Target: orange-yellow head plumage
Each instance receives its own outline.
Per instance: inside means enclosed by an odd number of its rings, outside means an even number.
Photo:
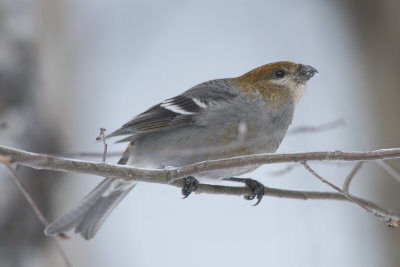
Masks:
[[[316,69],[310,66],[286,61],[282,61],[264,65],[254,69],[236,78],[232,78],[232,83],[240,88],[245,93],[254,98],[260,95],[263,99],[272,101],[279,105],[283,104],[290,98],[294,99],[294,104],[297,103],[304,90],[306,82],[317,73],[318,73]]]

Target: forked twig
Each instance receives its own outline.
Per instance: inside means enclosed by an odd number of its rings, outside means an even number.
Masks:
[[[327,180],[314,171],[306,162],[307,161],[302,161],[301,164],[314,176],[324,183],[328,185],[345,196],[345,197],[365,210],[379,219],[387,223],[389,227],[398,227],[400,223],[400,219],[395,219],[384,215],[378,212],[373,210],[365,205],[361,202],[356,199],[343,190],[338,187]]]
[[[358,171],[359,171],[363,164],[363,162],[361,161],[359,162],[357,162],[348,175],[345,180],[343,187],[343,191],[347,193],[349,192],[349,187],[351,182],[355,176]]]

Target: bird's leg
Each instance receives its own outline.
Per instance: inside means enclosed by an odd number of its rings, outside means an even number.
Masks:
[[[190,176],[183,178],[184,182],[184,184],[182,189],[183,199],[187,198],[191,193],[196,191],[198,188],[199,183],[197,179],[196,180],[193,176]]]
[[[247,178],[238,178],[232,177],[230,178],[226,178],[223,180],[230,181],[239,182],[243,183],[253,191],[253,194],[251,195],[245,196],[243,197],[247,200],[252,200],[255,198],[257,198],[257,202],[252,206],[254,206],[258,205],[262,199],[266,191],[266,187],[261,183],[256,180],[251,179]]]

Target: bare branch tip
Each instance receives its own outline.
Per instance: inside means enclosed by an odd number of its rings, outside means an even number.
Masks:
[[[108,144],[106,142],[106,138],[105,133],[106,129],[102,127],[100,129],[100,135],[97,139],[97,140],[101,140],[103,142],[104,148],[102,159],[103,163],[104,162],[106,161],[107,151]]]
[[[96,137],[96,141],[105,141],[105,134],[106,128],[101,127],[99,130],[100,130],[100,133],[98,137]]]

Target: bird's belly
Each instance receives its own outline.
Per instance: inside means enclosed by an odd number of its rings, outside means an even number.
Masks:
[[[136,140],[131,150],[130,165],[145,168],[155,168],[160,169],[168,167],[181,167],[199,162],[262,153],[275,152],[281,140],[268,133],[255,135],[250,138],[234,139],[230,136],[219,135],[218,132],[211,133],[205,128],[199,128],[197,129],[185,129],[172,131],[168,133],[149,135],[144,136]],[[218,179],[226,178],[241,175],[252,171],[260,165],[250,165],[248,166],[231,168],[206,172],[195,175],[195,177],[201,179],[205,178]]]

